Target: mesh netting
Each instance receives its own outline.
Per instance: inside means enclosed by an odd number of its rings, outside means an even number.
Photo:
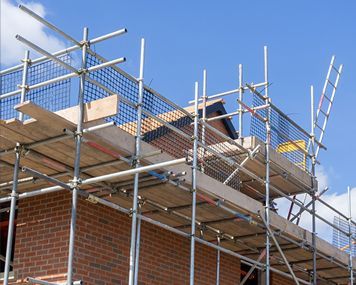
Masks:
[[[240,176],[238,172],[235,172],[237,166],[233,163],[241,164],[241,157],[243,157],[243,153],[236,145],[231,143],[226,137],[220,135],[208,128],[205,128],[205,142],[206,148],[202,147],[198,150],[199,158],[199,165],[201,170],[206,174],[214,178],[219,181],[224,183],[228,179],[226,184],[236,189],[240,189]],[[203,126],[199,124],[199,139],[201,139],[202,135]],[[230,162],[218,155],[215,153],[218,153],[224,157],[229,158]]]
[[[70,79],[67,79],[32,90],[26,93],[25,101],[29,100],[46,109],[51,111],[55,111],[69,107],[70,103],[70,89],[71,83]],[[67,70],[58,64],[52,61],[47,61],[29,66],[28,69],[27,85],[32,85],[58,77],[67,74]],[[0,76],[0,93],[3,94],[17,90],[18,90],[18,85],[22,85],[22,69],[17,71]],[[17,117],[18,113],[14,108],[14,106],[20,103],[20,95],[17,95],[0,100],[0,119],[8,119]],[[71,63],[71,59],[69,55],[63,55],[58,58],[69,64]]]
[[[349,240],[348,236],[345,235],[345,234],[338,230],[334,228],[333,231],[333,242],[332,240],[333,245],[345,252],[350,254]],[[349,232],[349,228],[348,221],[345,220],[335,215],[334,220],[334,225],[346,232]],[[354,240],[354,243],[351,250],[352,250],[352,255],[356,257],[356,244]],[[356,236],[356,227],[355,225],[351,225],[351,233]]]
[[[151,89],[145,88],[143,96],[143,103],[142,108],[144,111],[142,122],[142,130],[143,140],[153,145],[177,158],[189,155],[191,158],[193,142],[192,137],[194,132],[193,117],[188,113]],[[107,120],[114,121],[120,128],[133,135],[136,135],[137,114],[136,109],[133,105],[137,104],[138,100],[138,81],[125,73],[120,69],[116,67],[109,67],[90,73],[88,76],[103,85],[111,91],[120,95],[133,104],[119,101],[119,113]],[[236,162],[240,161],[239,155],[236,147],[229,143],[226,137],[220,136],[207,128],[205,131],[205,141],[206,145],[211,146],[214,151],[204,150],[200,146],[199,155],[199,168],[209,175],[222,182],[226,180],[236,168],[229,163],[214,154],[215,151],[226,157],[228,156]],[[85,101],[90,101],[99,99],[109,95],[109,93],[101,88],[89,82],[86,82],[85,91]],[[87,55],[87,64],[88,67],[102,63],[102,61],[93,55]],[[235,188],[239,188],[239,176],[235,174],[228,184]],[[202,127],[200,124],[199,129],[199,139],[201,140]],[[151,114],[159,118],[152,118]]]
[[[307,152],[309,139],[309,135],[304,132],[289,120],[286,115],[281,112],[275,107],[272,105],[270,109],[271,139],[271,145],[274,149],[303,170],[308,171],[309,167],[309,157],[306,152]],[[265,123],[258,118],[253,116],[251,122],[250,134],[265,142],[266,139],[266,128]],[[252,104],[254,108],[265,104],[264,100],[254,93]],[[262,109],[257,111],[257,114],[267,119],[267,109]]]
[[[127,104],[126,102],[119,101],[118,114],[108,119],[110,121],[114,121],[120,128],[133,135],[136,134],[137,115],[136,108],[131,105],[138,103],[138,83],[139,82],[116,67],[109,67],[90,73],[89,77],[95,80],[112,91],[129,100],[133,104]],[[143,114],[142,125],[142,130],[143,140],[157,146],[164,151],[176,157],[182,157],[187,149],[191,148],[192,142],[188,139],[176,133],[157,120]],[[171,103],[149,89],[145,88],[143,98],[143,110],[157,116],[162,120],[169,123],[191,137],[193,133],[192,129],[190,125],[193,121],[191,117]],[[84,99],[86,102],[105,97],[109,95],[106,91],[89,82],[86,82]],[[103,63],[96,57],[88,54],[87,61],[88,67]]]

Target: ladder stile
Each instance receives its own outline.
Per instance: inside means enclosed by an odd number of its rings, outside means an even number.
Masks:
[[[332,56],[331,60],[320,98],[318,107],[314,121],[314,130],[315,128],[319,129],[319,135],[315,138],[319,142],[316,146],[315,155],[315,159],[317,159],[320,148],[324,138],[326,127],[329,119],[335,96],[338,86],[343,67],[342,63],[337,69],[334,64],[335,60],[335,56]],[[301,205],[295,202],[297,201],[304,206],[306,202],[306,194],[303,202],[298,199],[296,195],[294,195],[288,212],[287,219],[293,222],[294,221],[298,225],[300,221],[302,211]],[[296,214],[292,213],[295,205],[299,208]],[[336,74],[334,82],[330,78],[332,73]],[[309,140],[308,150],[309,152],[311,144]],[[324,100],[326,100],[328,104],[324,104]],[[331,93],[330,97],[326,96]]]
[[[325,134],[325,130],[327,125],[333,103],[338,86],[343,67],[342,63],[338,69],[334,83],[330,83],[330,79],[328,77],[327,80],[332,87],[331,97],[329,103],[327,107],[326,112],[322,109],[323,105],[319,105],[320,110],[317,110],[319,111],[328,114],[326,115],[325,115],[321,131],[318,140],[321,144],[322,142]],[[317,145],[315,154],[317,159],[320,149],[320,145]],[[318,113],[320,112],[317,112],[317,115],[316,122],[317,124],[318,117]],[[321,95],[325,97],[325,92]],[[328,74],[329,76],[330,78],[330,74]]]

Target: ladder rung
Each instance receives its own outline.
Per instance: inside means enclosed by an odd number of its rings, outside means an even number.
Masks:
[[[321,108],[320,111],[323,115],[324,113],[324,116],[329,117],[329,114],[325,113]]]
[[[322,127],[321,127],[317,124],[314,125],[321,130],[323,130]]]
[[[328,97],[325,95],[324,94],[324,98],[326,98],[331,104],[332,102],[332,100]]]
[[[337,72],[335,73],[340,74],[339,70],[333,65],[332,64],[332,68]]]
[[[338,89],[337,88],[328,78],[328,82],[334,89]]]

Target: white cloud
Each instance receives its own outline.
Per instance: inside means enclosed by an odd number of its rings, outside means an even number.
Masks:
[[[28,48],[15,39],[16,34],[19,34],[25,38],[33,42],[49,52],[53,52],[65,48],[65,44],[52,35],[48,34],[45,29],[45,26],[19,9],[15,3],[13,3],[9,0],[1,0],[1,12],[0,16],[1,20],[0,39],[1,46],[0,63],[3,65],[7,66],[19,64],[21,59],[23,59],[25,50]],[[28,2],[23,4],[44,18],[46,14],[46,9],[42,4],[34,2]],[[38,57],[38,54],[31,51],[31,58]]]
[[[338,210],[345,215],[348,216],[348,194],[346,190],[342,193],[331,193],[327,192],[321,196],[321,199]],[[332,241],[333,228],[322,221],[316,218],[316,227],[318,236],[330,242]],[[319,202],[316,202],[316,208],[317,214],[325,219],[330,222],[333,223],[334,216],[338,216],[335,212],[330,209]],[[290,201],[284,198],[274,200],[277,202],[278,212],[281,216],[286,217],[290,206]],[[323,168],[317,169],[317,174],[319,185],[319,192],[325,188],[328,184],[328,178],[326,173]],[[304,212],[301,218],[299,225],[304,228],[311,231],[312,227],[312,218],[310,214],[306,212]],[[352,198],[351,205],[356,205],[356,188],[352,188],[351,191]],[[352,216],[354,220],[356,217],[356,207],[352,207]],[[302,201],[306,198],[304,194],[301,194],[296,197]],[[295,205],[293,212],[295,213],[299,211],[299,207]],[[306,201],[307,204],[310,200],[308,195]]]

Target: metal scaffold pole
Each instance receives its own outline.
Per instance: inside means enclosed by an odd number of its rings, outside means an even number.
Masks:
[[[221,252],[219,248],[217,251],[217,256],[216,273],[216,285],[219,285],[220,283],[220,272],[221,256]],[[217,244],[220,248],[221,244],[221,237],[219,234],[217,237]]]
[[[352,285],[354,284],[353,265],[353,239],[352,234],[353,236],[352,227],[352,198],[351,189],[348,185],[348,216],[349,238],[349,265],[350,281],[350,285]]]
[[[75,140],[75,158],[73,178],[71,185],[72,191],[72,202],[71,217],[70,228],[69,247],[68,258],[67,281],[68,285],[72,284],[73,280],[73,270],[74,248],[75,238],[76,222],[77,212],[78,196],[79,188],[81,183],[80,176],[80,168],[81,148],[83,129],[84,107],[84,91],[86,75],[85,71],[86,67],[87,58],[88,40],[88,28],[84,28],[83,35],[82,50],[81,69],[82,73],[80,75],[78,101],[79,108],[77,129],[74,136]]]
[[[312,283],[315,285],[317,284],[317,260],[316,237],[316,218],[315,214],[316,212],[315,208],[316,200],[317,186],[315,174],[316,170],[315,169],[316,164],[315,145],[315,140],[314,107],[314,88],[312,85],[310,89],[311,103],[311,136],[310,134],[311,140],[311,149],[312,153],[311,157],[312,163],[311,167],[312,181],[311,185],[312,185],[311,193],[312,203],[312,248],[313,258],[312,279]]]
[[[138,280],[134,279],[138,277],[138,263],[139,256],[140,230],[141,226],[139,220],[139,228],[137,218],[138,220],[138,202],[139,180],[139,173],[136,173],[134,177],[134,187],[133,196],[132,217],[131,234],[130,257],[129,280],[129,285],[136,285]],[[140,66],[140,69],[138,81],[139,87],[138,102],[136,106],[137,110],[137,123],[135,143],[135,168],[140,167],[140,159],[141,143],[142,115],[143,94],[144,88],[143,82],[144,70],[144,62],[145,40],[141,38]]]
[[[15,161],[13,177],[13,183],[11,195],[10,210],[9,217],[8,232],[6,250],[3,285],[8,285],[11,259],[14,236],[15,220],[16,209],[16,205],[18,197],[17,189],[21,154],[21,146],[17,142],[15,150]]]
[[[22,81],[21,88],[20,103],[23,103],[25,100],[26,95],[27,91],[27,86],[28,68],[30,63],[29,54],[30,54],[29,50],[26,50],[25,52],[25,56],[23,60],[23,66]],[[22,121],[24,120],[24,115],[21,111],[19,114],[19,120]]]
[[[265,201],[265,217],[266,225],[269,226],[270,222],[270,149],[271,137],[270,114],[271,110],[269,106],[267,109],[266,124],[266,130],[265,153],[266,174],[265,181],[265,193],[266,196]],[[266,265],[265,272],[265,284],[268,285],[270,284],[270,238],[268,230],[266,228],[266,254],[265,261]],[[265,92],[265,104],[268,105],[270,104],[270,100],[268,96],[268,59],[267,46],[264,46],[264,78],[266,83]]]
[[[243,65],[241,64],[240,63],[238,68],[239,70],[239,102],[243,102],[243,91],[244,93],[243,86]],[[243,136],[243,107],[241,103],[239,103],[238,115],[239,117],[239,137],[242,138]]]
[[[203,85],[202,104],[202,118],[203,122],[206,122],[206,106],[208,98],[207,93],[207,72],[205,68],[203,71]],[[206,130],[205,125],[202,125],[202,131],[201,138],[202,144],[204,144],[205,146],[206,136]],[[206,149],[202,148],[202,155],[203,159],[205,155],[205,150]],[[203,164],[201,171],[204,173],[205,169]]]
[[[136,243],[135,254],[135,258],[134,277],[134,281],[135,285],[139,284],[138,283],[139,262],[140,250],[140,245],[141,237],[140,239],[141,231],[141,225],[142,219],[139,217],[137,221],[137,232]],[[139,203],[137,213],[139,214],[137,215],[141,215],[141,206],[140,202],[137,203]]]
[[[194,123],[193,146],[193,153],[192,176],[192,190],[191,188],[192,196],[192,200],[191,223],[191,235],[190,239],[191,243],[190,250],[190,285],[194,285],[194,276],[195,254],[195,242],[196,220],[196,206],[197,192],[196,194],[197,188],[197,178],[198,156],[198,121],[199,117],[198,108],[198,82],[195,82],[195,98],[194,119]]]

